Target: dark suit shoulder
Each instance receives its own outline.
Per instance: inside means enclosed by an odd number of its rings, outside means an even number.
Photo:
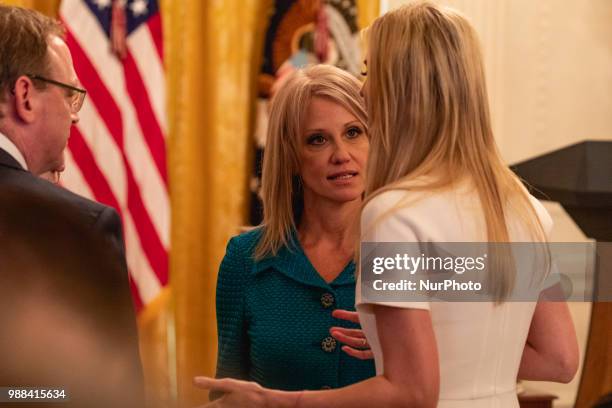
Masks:
[[[26,171],[18,169],[0,166],[0,190],[7,188],[11,188],[15,191],[23,191],[40,197],[43,201],[69,207],[83,217],[88,224],[92,225],[96,223],[100,214],[106,211],[115,212],[112,208],[88,199],[72,192],[64,188],[57,186]]]

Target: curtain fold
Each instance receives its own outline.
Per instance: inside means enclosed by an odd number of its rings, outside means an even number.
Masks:
[[[228,240],[245,223],[248,175],[250,170],[250,151],[255,89],[255,75],[259,68],[262,42],[269,1],[247,0],[186,0],[179,2],[162,0],[162,11],[164,21],[168,86],[170,192],[173,217],[172,246],[170,261],[170,278],[172,287],[176,334],[177,383],[179,400],[186,406],[206,401],[207,393],[192,386],[192,377],[199,374],[214,375],[216,362],[216,346],[215,292],[217,271]]]
[[[378,17],[380,13],[380,0],[356,0],[358,9],[358,20],[360,28],[364,28],[368,26],[372,23],[374,19]]]
[[[33,9],[38,11],[49,16],[56,17],[58,16],[59,7],[61,0],[4,0],[1,2],[7,5],[12,5],[27,8]]]

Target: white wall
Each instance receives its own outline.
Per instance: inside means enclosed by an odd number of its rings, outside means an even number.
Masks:
[[[460,10],[470,19],[480,35],[484,54],[494,131],[504,158],[511,164],[585,139],[612,140],[612,0],[433,0],[439,4],[443,4]],[[546,203],[555,223],[552,241],[581,241],[586,238],[558,204]],[[558,395],[557,407],[572,407],[578,385],[579,374],[576,380],[567,385],[547,383],[527,383],[525,387],[551,392]],[[574,303],[570,306],[577,330],[581,349],[584,354],[590,313],[590,304]],[[381,9],[392,9],[411,0],[381,0]]]

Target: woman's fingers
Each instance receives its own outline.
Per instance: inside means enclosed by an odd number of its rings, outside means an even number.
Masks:
[[[333,327],[330,331],[331,335],[339,341],[345,344],[342,349],[345,353],[353,357],[363,360],[373,359],[373,354],[369,347],[367,340],[362,330],[356,329],[350,329],[338,327]]]
[[[364,350],[356,349],[346,345],[342,346],[342,350],[347,354],[353,357],[358,359],[363,360],[373,359],[373,353],[370,349]]]
[[[337,329],[335,330],[330,330],[331,335],[339,341],[353,348],[359,348],[361,349],[369,347],[366,339],[360,331],[355,335],[346,332],[351,329]]]
[[[341,327],[335,326],[330,329],[330,332],[334,331],[338,331],[344,334],[345,335],[358,338],[365,338],[365,335],[361,329],[352,329]]]
[[[355,323],[359,324],[359,317],[357,312],[344,310],[342,309],[337,309],[333,311],[332,312],[332,316],[338,319],[345,320]]]
[[[196,376],[193,380],[194,385],[200,388],[207,389],[212,391],[229,392],[235,391],[238,386],[236,385],[237,381],[227,378],[221,379],[217,379],[204,376]]]
[[[254,382],[245,381],[228,378],[218,379],[202,376],[198,376],[193,379],[194,386],[201,388],[225,393],[222,397],[206,405],[205,408],[237,408],[248,407],[253,408],[264,407],[266,404],[265,389],[258,384]]]

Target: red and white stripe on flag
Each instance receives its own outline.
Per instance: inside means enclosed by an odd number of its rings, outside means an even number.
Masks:
[[[66,27],[68,44],[79,80],[88,92],[77,126],[73,126],[66,155],[66,170],[63,176],[63,186],[82,195],[113,207],[119,212],[123,221],[127,261],[135,303],[138,310],[152,300],[168,282],[168,261],[170,222],[170,212],[166,158],[167,119],[165,109],[165,80],[163,62],[162,28],[157,2],[153,0],[138,0],[122,1],[126,19],[126,54],[122,60],[111,51],[110,35],[112,0],[63,0],[60,9],[60,17]]]

